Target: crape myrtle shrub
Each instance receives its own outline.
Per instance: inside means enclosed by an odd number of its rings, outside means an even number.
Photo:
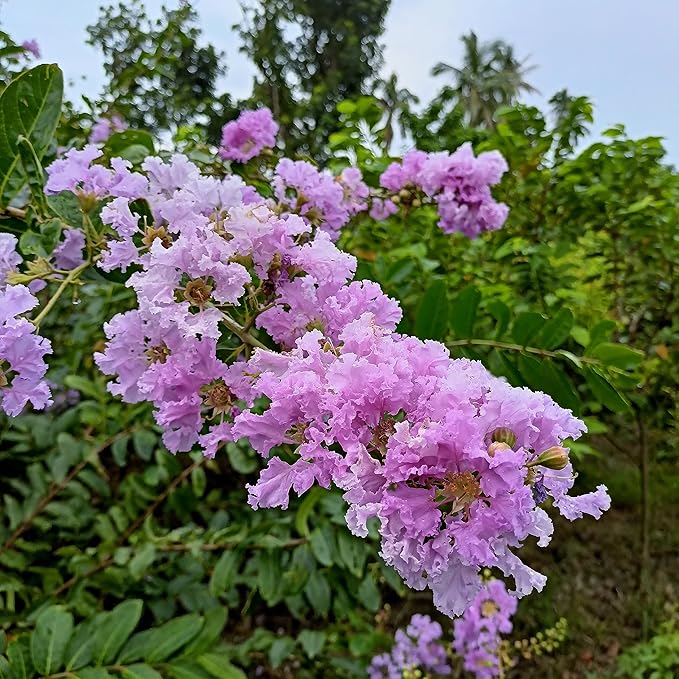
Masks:
[[[39,66],[14,79],[0,98],[2,185],[0,348],[5,480],[1,583],[8,642],[0,667],[33,674],[164,676],[242,676],[242,671],[314,674],[320,665],[341,676],[355,676],[386,640],[372,622],[409,589],[430,591],[435,605],[444,615],[462,614],[478,597],[487,567],[504,576],[514,597],[542,589],[545,579],[516,554],[529,537],[545,547],[551,535],[550,505],[570,520],[601,513],[610,503],[604,487],[571,496],[575,476],[567,447],[587,429],[576,414],[603,394],[626,403],[613,384],[637,359],[598,330],[589,356],[571,352],[572,313],[564,307],[550,318],[534,312],[514,318],[501,306],[491,340],[510,329],[519,357],[504,359],[497,378],[479,361],[451,359],[443,341],[474,324],[478,302],[475,288],[464,288],[451,300],[431,247],[436,238],[457,239],[458,245],[503,227],[509,209],[490,193],[508,169],[497,151],[410,152],[402,159],[375,160],[365,174],[338,152],[325,169],[275,152],[277,123],[266,109],[247,111],[224,127],[220,150],[179,138],[183,153],[157,153],[150,135],[100,120],[85,147],[56,150],[53,140],[61,105],[61,74],[55,66]],[[336,244],[364,237],[367,229],[402,234],[415,226],[390,272],[397,287],[425,272],[429,282],[422,294],[405,289],[406,318],[396,298],[356,272],[356,259]],[[229,643],[219,642],[229,609]],[[549,383],[552,396],[526,387]]]

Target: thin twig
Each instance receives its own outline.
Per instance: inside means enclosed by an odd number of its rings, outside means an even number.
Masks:
[[[192,471],[203,463],[204,458],[200,458],[191,465],[185,469],[176,477],[171,482],[160,495],[158,495],[141,516],[136,519],[120,537],[116,541],[114,545],[114,549],[120,546],[129,539],[129,538],[173,491],[176,487],[190,475]],[[57,597],[67,591],[80,580],[85,579],[105,569],[113,563],[113,555],[107,555],[96,564],[82,574],[77,574],[72,577],[55,590],[53,596]]]
[[[35,519],[61,491],[63,491],[73,478],[77,476],[95,457],[122,437],[129,434],[134,430],[125,430],[109,438],[91,452],[88,456],[75,466],[61,482],[52,484],[45,495],[36,506],[32,512],[18,525],[14,531],[0,548],[0,554],[11,548],[19,537],[29,528]]]

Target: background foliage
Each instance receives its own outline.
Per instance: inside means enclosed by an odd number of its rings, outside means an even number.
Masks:
[[[598,525],[560,526],[554,546],[534,559],[551,577],[546,591],[519,606],[518,636],[568,620],[570,636],[557,657],[535,658],[515,671],[520,677],[674,677],[679,664],[676,618],[677,490],[677,401],[679,182],[659,138],[631,139],[619,125],[591,144],[592,102],[564,91],[554,94],[549,112],[519,103],[522,92],[530,91],[529,68],[504,41],[483,44],[466,35],[463,64],[434,66],[444,83],[433,100],[421,104],[392,77],[379,81],[380,37],[390,2],[262,0],[252,5],[240,30],[244,50],[259,69],[250,99],[236,104],[217,84],[225,66],[220,51],[205,43],[189,2],[149,19],[140,1],[103,8],[87,39],[104,53],[108,84],[97,100],[61,104],[62,75],[54,65],[32,69],[24,48],[0,33],[0,229],[18,234],[23,257],[37,261],[51,251],[63,227],[77,219],[75,206],[42,196],[42,169],[61,147],[83,143],[97,114],[122,113],[133,130],[111,136],[104,151],[137,162],[154,149],[180,148],[209,172],[221,127],[243,105],[268,104],[280,121],[286,151],[330,163],[333,171],[355,161],[373,186],[388,163],[395,135],[426,151],[446,150],[472,140],[476,150],[500,149],[511,167],[496,195],[512,207],[506,228],[472,242],[439,231],[432,211],[404,209],[383,224],[359,217],[343,232],[341,245],[359,258],[359,277],[375,279],[404,306],[403,331],[445,342],[455,354],[478,359],[512,383],[546,391],[586,420],[591,434],[574,447],[585,477],[599,475],[611,488],[615,508]],[[194,456],[173,457],[161,448],[148,408],[124,406],[110,397],[90,355],[102,343],[102,322],[131,303],[123,283],[90,271],[78,295],[60,300],[44,331],[63,348],[49,365],[57,397],[50,412],[0,420],[2,479],[0,526],[0,676],[157,677],[355,677],[414,611],[429,611],[430,602],[407,590],[377,556],[375,542],[354,539],[345,527],[340,494],[312,492],[287,512],[249,510],[243,486],[253,479],[258,463],[250,447],[233,445],[213,462]]]

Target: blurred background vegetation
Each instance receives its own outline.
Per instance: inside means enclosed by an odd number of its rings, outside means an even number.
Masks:
[[[610,487],[614,506],[599,522],[559,523],[552,546],[532,553],[529,561],[550,576],[546,591],[520,603],[516,636],[530,636],[566,617],[569,636],[556,654],[520,664],[510,677],[630,677],[668,679],[679,676],[678,586],[679,492],[677,409],[679,362],[679,175],[666,161],[661,138],[630,139],[621,123],[592,142],[593,102],[565,89],[552,95],[548,111],[522,104],[522,95],[531,92],[531,63],[501,39],[485,44],[473,33],[463,36],[464,58],[458,64],[431,64],[441,88],[430,101],[420,101],[392,75],[381,79],[381,37],[389,0],[260,0],[252,4],[238,30],[244,51],[258,69],[250,98],[238,102],[217,86],[225,65],[219,47],[206,44],[191,2],[149,18],[140,0],[102,7],[86,38],[104,54],[107,85],[98,98],[65,103],[54,148],[83,144],[97,116],[119,114],[135,129],[149,132],[160,149],[178,148],[209,170],[223,124],[248,107],[267,105],[280,123],[284,151],[338,169],[356,163],[373,186],[398,146],[441,152],[471,140],[476,151],[500,149],[511,168],[494,194],[512,208],[506,228],[472,242],[440,232],[433,212],[406,210],[380,224],[359,216],[343,233],[340,244],[359,259],[359,277],[375,279],[405,307],[401,330],[447,343],[454,355],[480,359],[496,374],[547,393],[585,419],[591,433],[573,447],[584,489],[600,479]],[[44,661],[39,676],[75,676],[84,656],[96,657],[104,678],[123,662],[128,676],[219,677],[357,677],[413,612],[432,612],[428,597],[410,591],[378,560],[376,542],[356,539],[346,530],[340,494],[311,492],[288,512],[249,510],[244,485],[253,480],[259,462],[248,446],[232,444],[212,462],[195,455],[174,458],[162,449],[148,408],[125,406],[110,397],[90,357],[103,338],[101,323],[131,304],[128,289],[92,274],[80,299],[65,300],[46,324],[46,334],[65,348],[51,364],[50,379],[59,386],[51,412],[0,420],[1,500],[0,531],[0,650],[43,614],[43,624],[64,628],[81,621],[58,663]],[[25,60],[9,35],[0,33],[0,89],[23,69]],[[35,632],[7,648],[10,663],[29,658]],[[105,151],[113,155],[146,139],[114,136]],[[38,254],[44,233],[21,241],[24,254]],[[6,209],[0,229],[19,232],[22,227]],[[70,206],[58,206],[67,224]]]

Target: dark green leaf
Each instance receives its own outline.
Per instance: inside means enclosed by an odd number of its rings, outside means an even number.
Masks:
[[[30,141],[38,159],[41,159],[54,134],[60,115],[63,90],[63,76],[60,69],[54,64],[44,64],[18,75],[0,95],[0,207],[6,207],[24,183],[24,177],[19,161],[18,137],[23,134]]]
[[[551,319],[546,322],[535,340],[535,347],[551,350],[555,349],[565,342],[569,336],[574,322],[574,318],[570,309],[563,308]]]
[[[596,345],[591,352],[591,356],[598,359],[603,363],[609,366],[616,367],[625,370],[634,370],[644,360],[644,353],[625,345],[605,342]]]
[[[95,633],[93,641],[93,655],[97,665],[106,664],[113,662],[121,649],[137,625],[141,616],[143,605],[142,600],[128,600],[118,605],[102,619]]]
[[[481,293],[475,286],[468,286],[460,292],[451,305],[450,318],[450,325],[457,338],[462,339],[471,337],[475,323],[478,306],[481,299]]]
[[[272,644],[269,650],[269,659],[273,668],[276,669],[281,665],[284,660],[290,656],[295,646],[295,640],[289,637],[282,637],[276,639]]]
[[[203,626],[198,635],[182,650],[182,656],[186,657],[198,655],[204,653],[218,641],[226,623],[228,611],[225,607],[216,607],[205,612]]]
[[[234,666],[226,656],[218,653],[210,653],[200,656],[196,661],[213,676],[217,679],[247,679],[246,675],[241,669]]]
[[[316,630],[304,629],[298,636],[297,640],[308,657],[312,659],[316,657],[322,650],[326,640],[326,636],[325,632]]]
[[[447,294],[447,287],[444,280],[433,280],[423,296],[416,314],[414,332],[416,336],[422,339],[428,339],[441,340],[445,338],[448,326],[449,304]]]
[[[605,406],[615,412],[625,412],[630,410],[630,406],[626,399],[597,371],[593,369],[586,369],[584,372],[586,380],[596,398]]]
[[[62,667],[65,652],[73,630],[73,615],[61,606],[51,606],[43,611],[37,619],[36,626],[31,638],[30,645],[32,662],[39,674],[52,674]]]
[[[123,669],[121,675],[125,679],[163,679],[162,675],[152,667],[146,664],[133,664]]]
[[[217,597],[232,587],[235,577],[238,572],[241,561],[242,555],[238,550],[229,550],[223,552],[215,565],[214,569],[209,582],[209,590],[211,595]]]
[[[515,342],[521,345],[525,346],[529,345],[540,329],[541,329],[545,322],[544,318],[540,314],[533,312],[525,312],[518,315],[513,324],[511,335]]]

